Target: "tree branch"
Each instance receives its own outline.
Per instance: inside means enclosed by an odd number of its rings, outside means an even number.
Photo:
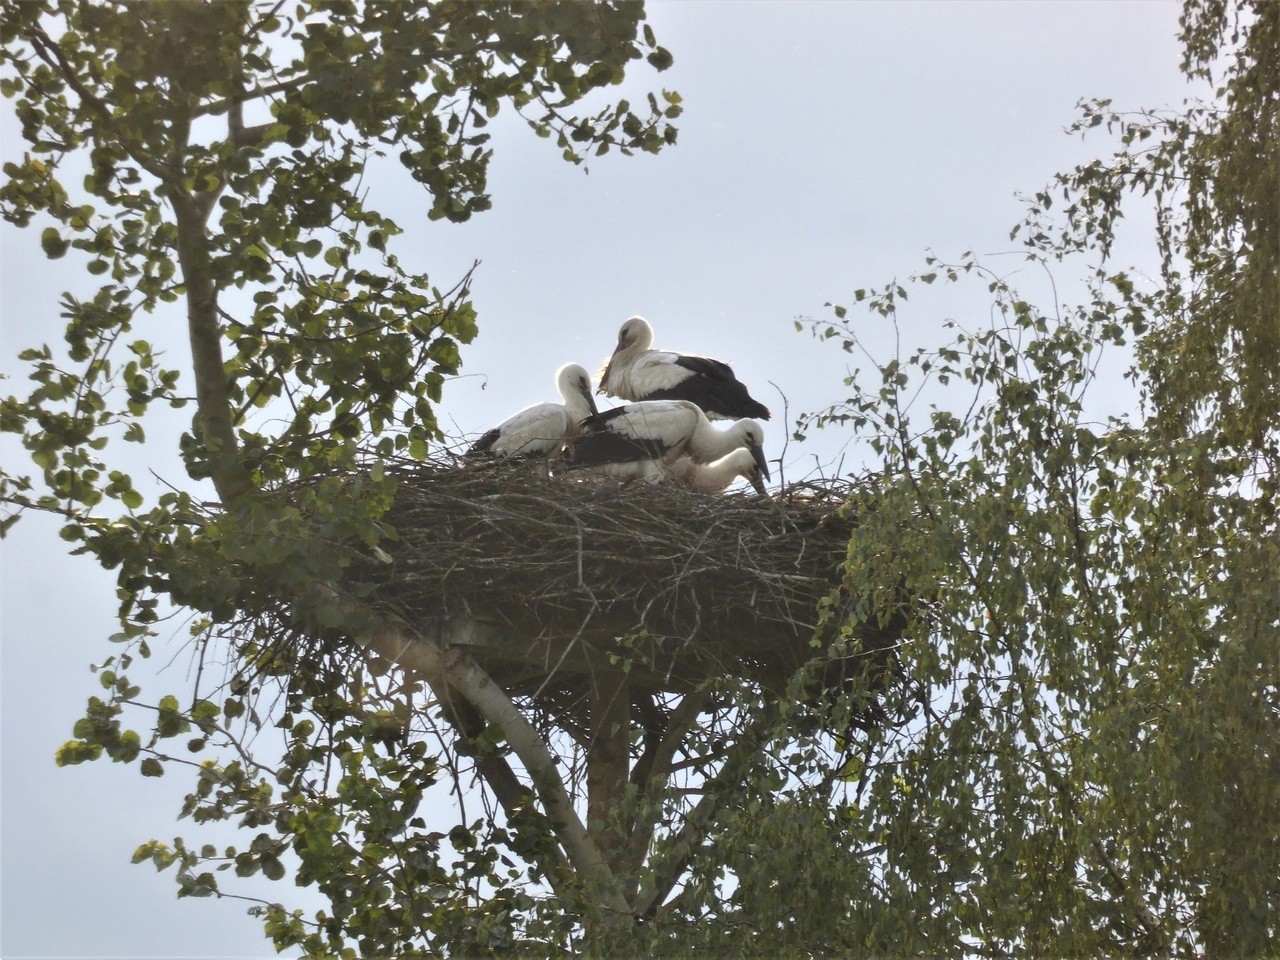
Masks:
[[[120,134],[114,114],[102,101],[86,87],[68,61],[59,45],[40,28],[33,28],[24,35],[38,56],[49,66],[56,71],[63,81],[76,92],[84,105],[93,110],[135,163],[164,183],[170,183],[174,172],[162,163],[157,163],[143,151],[131,149],[127,140]]]
[[[623,802],[629,780],[630,740],[630,687],[626,672],[619,670],[602,670],[592,681],[590,696],[590,735],[586,750],[588,807],[588,826],[607,864],[617,876],[626,857],[628,832],[623,823]]]
[[[504,757],[490,754],[475,757],[476,769],[492,790],[510,821],[536,802],[535,794],[518,779],[513,769]],[[483,716],[456,690],[446,687],[437,700],[447,721],[462,738],[473,739],[481,734],[486,726]],[[553,864],[541,864],[542,872],[559,898],[565,902],[572,902],[573,896],[570,886],[572,881],[572,869],[561,848],[556,846],[557,861]]]
[[[614,876],[575,810],[567,789],[556,768],[556,761],[534,728],[530,725],[508,697],[463,649],[446,647],[434,641],[384,624],[375,629],[370,638],[371,648],[404,668],[421,672],[438,691],[452,687],[462,694],[486,721],[500,728],[530,775],[539,800],[561,846],[588,895],[587,905],[615,918],[631,914],[615,882]]]
[[[660,818],[661,800],[658,794],[671,772],[673,758],[689,729],[700,715],[710,695],[709,690],[705,688],[685,696],[670,714],[660,741],[637,762],[632,779],[639,792],[637,813],[630,831],[627,850],[624,855],[622,873],[628,880],[628,897],[634,901],[640,868],[651,843]]]
[[[240,93],[235,96],[209,102],[192,111],[194,116],[216,115],[225,111],[229,112],[241,106],[242,104],[299,88],[309,82],[309,77],[304,74],[294,78]],[[270,124],[265,124],[260,127],[264,129]],[[251,130],[259,128],[248,128]]]
[[[213,481],[222,503],[228,506],[253,488],[249,476],[237,459],[238,443],[232,420],[232,409],[222,349],[222,334],[219,322],[217,288],[212,274],[205,232],[207,209],[198,199],[175,190],[169,195],[176,219],[178,257],[182,271],[188,310],[188,327],[196,389],[197,415],[201,437],[210,455]]]
[[[705,784],[703,796],[685,818],[685,822],[668,854],[656,867],[651,878],[636,898],[634,909],[637,917],[651,919],[680,878],[697,848],[702,844],[729,800],[741,796],[735,788],[746,780],[746,773],[753,759],[758,758],[765,735],[778,720],[776,713],[771,710],[762,714],[744,730],[718,773]]]

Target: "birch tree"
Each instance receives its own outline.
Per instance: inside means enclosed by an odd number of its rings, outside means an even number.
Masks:
[[[672,771],[678,746],[701,763],[697,802],[679,801],[675,782],[634,818],[664,823],[664,848],[618,853],[572,797],[552,744],[468,653],[333,590],[357,552],[387,548],[391,482],[368,458],[422,454],[439,433],[432,411],[477,322],[463,287],[405,272],[393,254],[397,225],[361,201],[360,176],[378,150],[395,156],[430,193],[434,217],[460,219],[485,209],[486,120],[514,108],[573,161],[601,149],[656,150],[674,139],[675,94],[576,118],[568,109],[641,57],[660,70],[669,60],[632,4],[9,4],[4,8],[5,82],[31,147],[0,193],[6,218],[34,226],[49,257],[79,252],[103,285],[90,300],[65,299],[65,345],[29,350],[33,392],[4,401],[3,428],[22,436],[36,474],[3,476],[6,503],[65,516],[64,537],[120,572],[121,639],[59,762],[109,757],[153,776],[185,766],[196,774],[185,814],[234,821],[253,837],[230,851],[148,842],[137,858],[173,869],[183,895],[214,894],[231,872],[293,878],[322,890],[329,908],[313,917],[271,902],[260,909],[272,942],[317,956],[618,953],[790,956],[1271,955],[1280,940],[1280,538],[1275,514],[1280,323],[1280,5],[1187,1],[1183,16],[1184,72],[1213,88],[1208,101],[1137,112],[1086,102],[1073,132],[1116,138],[1110,155],[1065,172],[1032,196],[1015,233],[1030,263],[1084,280],[1079,303],[1039,303],[975,257],[931,258],[912,280],[862,288],[813,327],[820,338],[859,356],[865,323],[903,323],[915,289],[979,282],[991,297],[991,315],[953,319],[951,340],[902,356],[864,360],[837,401],[796,428],[856,431],[877,455],[876,481],[851,489],[839,515],[856,517],[837,589],[816,611],[815,653],[783,698],[728,680],[681,699],[666,718],[678,736],[649,738],[645,768]],[[215,699],[141,692],[128,677],[163,602],[200,612],[204,634],[253,668]],[[399,732],[426,688],[452,718],[497,808],[440,835],[415,820],[424,795],[451,779],[448,755]],[[196,411],[181,446],[189,483],[149,503],[108,459],[114,445],[146,441],[141,420],[158,403]],[[873,622],[908,597],[913,613],[893,654],[893,675],[842,674],[815,703],[811,683]],[[1115,240],[1140,203],[1153,214],[1157,277],[1114,263]],[[129,330],[139,312],[184,319],[190,361],[174,369]],[[321,630],[377,653],[378,663],[296,662],[287,639]],[[1128,376],[1141,409],[1099,421],[1090,402],[1100,376]],[[253,692],[275,676],[286,691],[275,752],[239,731],[266,727]],[[249,428],[246,412],[266,406],[289,413],[274,431]],[[92,161],[83,185],[58,175],[71,155]],[[231,290],[249,292],[251,309],[227,309]]]
[[[443,869],[428,837],[418,861],[399,864],[400,882],[448,890],[436,906],[388,907],[379,881],[390,869],[371,852],[336,840],[338,807],[377,835],[368,818],[407,817],[439,766],[424,750],[350,781],[350,797],[307,798],[297,771],[309,764],[309,724],[335,722],[342,710],[333,704],[292,728],[282,764],[245,754],[202,761],[173,758],[172,738],[184,735],[196,755],[253,711],[246,683],[218,700],[140,692],[129,666],[146,655],[157,615],[172,603],[199,613],[208,636],[281,605],[279,631],[330,629],[463,697],[519,746],[552,830],[588,890],[575,903],[589,914],[605,901],[600,862],[539,740],[508,700],[461,656],[404,633],[332,589],[351,557],[344,544],[376,544],[391,484],[376,469],[349,483],[360,455],[421,457],[440,434],[434,407],[477,327],[465,276],[441,282],[404,268],[393,251],[401,226],[366,202],[365,177],[376,162],[399,163],[427,192],[432,220],[462,221],[489,208],[490,120],[512,109],[574,164],[611,150],[655,152],[674,142],[678,96],[665,92],[636,107],[622,100],[591,113],[574,112],[590,94],[617,84],[638,60],[659,71],[671,64],[636,2],[558,3],[149,2],[118,4],[21,1],[3,6],[4,81],[28,146],[22,161],[7,164],[0,203],[9,222],[35,228],[47,256],[81,255],[102,285],[89,299],[63,298],[64,343],[28,349],[32,392],[3,402],[3,429],[20,435],[37,473],[6,472],[0,482],[12,524],[26,508],[64,516],[63,538],[119,573],[121,646],[97,671],[102,686],[57,761],[70,764],[105,755],[153,777],[178,764],[194,767],[197,779],[185,813],[200,819],[236,819],[248,829],[274,824],[243,849],[212,852],[151,843],[138,856],[176,869],[182,895],[207,895],[218,889],[213,865],[279,878],[290,843],[303,861],[301,881],[324,888],[334,908],[319,925],[275,906],[263,910],[267,932],[279,947],[298,942],[319,953],[358,937],[365,952],[409,956],[403,910],[429,912],[439,940],[465,951],[503,943],[502,896],[486,911],[463,912],[478,866]],[[119,444],[146,442],[145,414],[165,405],[194,411],[180,448],[189,482],[148,501],[110,457]],[[293,692],[301,701],[332,700],[319,677],[278,661],[278,636],[259,635],[240,649],[260,677],[295,668]],[[162,317],[173,336],[154,344],[132,333],[142,315]],[[298,497],[280,493],[285,480],[315,481]],[[272,428],[254,426],[253,411],[270,408]],[[141,733],[125,711],[146,702]],[[463,855],[488,847],[458,836]],[[88,176],[65,176],[87,159]]]

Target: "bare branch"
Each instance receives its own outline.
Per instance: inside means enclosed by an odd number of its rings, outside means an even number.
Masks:
[[[767,709],[749,723],[733,746],[719,772],[707,782],[702,797],[689,813],[672,846],[655,866],[652,876],[637,897],[634,909],[638,917],[652,918],[678,882],[696,851],[703,843],[731,799],[741,797],[737,786],[746,781],[751,764],[759,758],[762,744],[767,738],[769,730],[779,721],[776,710]]]

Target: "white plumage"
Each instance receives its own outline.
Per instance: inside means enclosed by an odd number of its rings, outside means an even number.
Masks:
[[[559,453],[566,441],[581,433],[583,422],[597,414],[589,372],[579,364],[564,365],[557,373],[557,385],[564,400],[562,404],[546,402],[533,405],[518,412],[480,437],[466,454],[470,457],[490,455],[508,458],[552,457]]]
[[[586,422],[582,435],[570,440],[565,449],[569,465],[613,476],[654,480],[664,479],[671,465],[686,457],[695,464],[710,464],[744,447],[764,477],[770,476],[763,452],[763,426],[755,420],[747,419],[736,421],[723,431],[714,428],[700,407],[685,400],[659,400],[631,403],[605,411]]]
[[[761,496],[768,495],[763,480],[763,472],[753,453],[747,447],[740,447],[727,455],[709,464],[699,464],[688,458],[681,458],[666,466],[665,471],[670,479],[698,492],[721,493],[738,478],[746,479]]]
[[[710,417],[731,419],[750,418],[769,419],[770,413],[767,407],[752,398],[727,364],[720,360],[652,349],[653,330],[643,317],[633,316],[622,325],[615,350],[603,369],[599,393],[633,401],[680,399],[695,403]]]

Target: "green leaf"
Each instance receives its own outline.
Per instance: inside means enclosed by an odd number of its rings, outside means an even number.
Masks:
[[[274,856],[265,853],[261,858],[261,869],[265,876],[272,880],[281,880],[285,875],[285,869],[282,863]]]
[[[40,237],[41,246],[47,257],[51,259],[58,259],[65,255],[70,246],[69,242],[63,239],[55,227],[46,227]]]
[[[153,757],[143,758],[140,764],[140,773],[146,777],[160,777],[164,775],[165,771],[162,763],[157,759]]]
[[[100,757],[103,751],[100,745],[87,743],[81,740],[71,740],[63,744],[56,752],[55,761],[58,767],[76,765]]]
[[[646,57],[647,62],[658,71],[664,71],[673,65],[674,59],[670,52],[664,48],[659,47]]]

